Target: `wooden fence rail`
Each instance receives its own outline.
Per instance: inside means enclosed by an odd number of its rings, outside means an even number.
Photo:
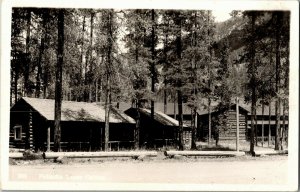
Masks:
[[[54,159],[59,157],[78,158],[93,158],[104,157],[131,157],[148,156],[153,157],[157,156],[157,152],[155,151],[112,151],[110,152],[45,152],[43,155],[45,159]]]

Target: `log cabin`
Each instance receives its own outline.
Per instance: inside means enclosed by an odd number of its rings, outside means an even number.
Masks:
[[[212,138],[218,139],[221,140],[235,140],[236,138],[237,125],[236,120],[236,104],[232,104],[228,109],[219,110],[215,107],[212,107],[211,116],[212,123],[211,126],[211,130]],[[197,135],[198,139],[203,141],[208,139],[208,122],[209,118],[208,111],[206,110],[198,110],[197,113]],[[240,106],[239,107],[239,136],[240,140],[245,140],[247,139],[248,131],[249,131],[247,125],[248,115],[249,111],[248,111],[244,108]],[[226,123],[221,126],[218,127],[219,121],[221,117],[220,115],[225,113],[226,116],[224,120]]]
[[[140,124],[139,143],[140,147],[154,148],[167,147],[176,147],[178,140],[178,130],[179,122],[175,119],[155,109],[154,116],[154,120],[151,119],[151,110],[146,108],[134,108],[132,107],[125,111],[125,115],[126,114],[133,118],[137,121],[139,119]],[[183,123],[183,140],[184,148],[190,149],[191,143],[191,128]]]
[[[10,110],[10,137],[9,142],[10,148],[27,149],[35,151],[42,151],[51,150],[53,146],[54,136],[54,100],[50,99],[43,99],[23,97],[12,106]],[[103,149],[104,142],[105,112],[103,104],[95,103],[78,102],[70,101],[62,101],[61,124],[61,145],[62,151],[98,151]],[[121,148],[132,148],[134,143],[133,139],[135,123],[135,120],[125,114],[117,109],[111,107],[109,122],[109,145],[112,150],[118,150]]]
[[[273,143],[269,143],[274,145],[275,141],[276,127],[276,117],[275,102],[271,102],[270,106],[264,105],[266,106],[262,106],[261,104],[257,105],[256,110],[256,119],[258,119],[254,122],[257,124],[257,128],[255,132],[256,137],[259,143],[260,142],[264,141],[265,142],[269,140]],[[289,118],[287,111],[285,115],[283,115],[283,108],[281,105],[280,110],[280,122],[279,120],[280,127],[282,131],[283,139],[285,141],[287,141],[288,135],[288,129],[289,125],[288,116]],[[251,127],[251,105],[249,104],[242,104],[241,106],[244,108],[248,111],[249,111],[247,121],[248,129],[252,128]],[[251,135],[247,135],[248,139]]]
[[[255,134],[255,138],[260,142],[264,141],[265,142],[269,140],[274,144],[276,128],[276,123],[275,104],[274,102],[269,106],[264,106],[264,110],[262,105],[257,105],[256,110],[256,119],[253,123],[256,124]],[[239,106],[239,129],[240,127],[239,135],[241,140],[250,140],[251,122],[251,104],[240,103]],[[232,104],[230,107],[226,126],[223,126],[219,131],[219,140],[236,140],[236,104]],[[207,110],[197,110],[197,116],[198,124],[197,135],[198,139],[203,140],[207,140],[208,134],[208,114]],[[283,118],[283,111],[281,106],[280,114],[281,114],[279,123],[281,128],[284,141],[287,141],[288,135],[288,113]],[[219,114],[224,111],[219,111],[214,107],[212,107],[212,137],[215,137],[215,130],[216,126],[214,123],[219,118]]]

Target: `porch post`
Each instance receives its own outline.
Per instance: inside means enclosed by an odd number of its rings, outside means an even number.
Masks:
[[[48,126],[47,129],[47,151],[50,151],[50,133],[51,135],[50,130],[50,126]]]

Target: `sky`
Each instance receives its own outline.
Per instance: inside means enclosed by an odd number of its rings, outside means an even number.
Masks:
[[[212,13],[215,18],[215,21],[218,22],[222,22],[229,19],[231,17],[230,14],[230,12],[233,10],[212,10]]]

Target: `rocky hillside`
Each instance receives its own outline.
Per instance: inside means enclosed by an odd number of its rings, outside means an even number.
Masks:
[[[239,16],[240,17],[233,17],[223,22],[216,23],[216,34],[217,44],[222,44],[226,42],[227,41],[228,42],[230,51],[233,51],[238,49],[242,47],[243,45],[242,39],[243,35],[243,33],[242,29],[245,24],[245,19]]]

